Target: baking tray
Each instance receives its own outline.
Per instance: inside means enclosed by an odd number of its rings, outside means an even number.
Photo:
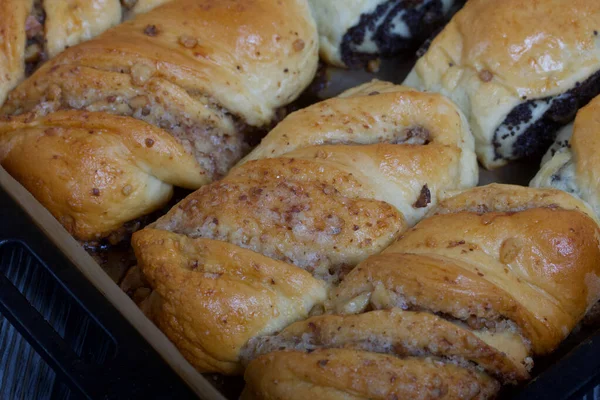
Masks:
[[[216,375],[201,375],[185,360],[165,335],[153,325],[116,283],[123,272],[123,266],[115,266],[110,257],[91,256],[52,216],[43,206],[4,170],[0,167],[0,189],[12,199],[11,205],[2,207],[18,208],[23,215],[18,223],[8,224],[2,219],[0,232],[5,239],[16,240],[32,249],[55,254],[46,261],[43,257],[37,261],[49,267],[50,272],[59,262],[61,274],[53,272],[54,277],[92,319],[97,320],[109,332],[117,328],[117,334],[109,333],[123,341],[117,346],[122,350],[123,342],[146,355],[145,361],[158,370],[169,366],[182,380],[165,373],[166,384],[174,390],[165,398],[184,398],[196,396],[208,400],[236,399],[243,385],[241,378],[227,378]],[[523,387],[505,389],[501,394],[501,398],[530,399],[600,399],[600,338],[593,324],[579,327],[554,354],[544,359],[537,359],[533,380]],[[37,331],[41,322],[35,310],[24,308],[5,309],[7,302],[0,299],[0,313],[6,317],[47,363],[75,390],[87,389],[86,398],[110,398],[116,394],[107,392],[100,383],[106,380],[114,382],[120,371],[124,371],[120,383],[125,389],[116,398],[161,398],[161,387],[152,388],[151,381],[156,380],[156,374],[143,370],[135,374],[131,373],[132,363],[126,357],[121,357],[121,368],[115,368],[113,375],[101,367],[96,369],[97,390],[90,383],[89,371],[76,370],[79,360],[56,356],[56,351],[47,351],[55,345]],[[414,63],[414,57],[407,56],[383,61],[378,72],[323,69],[311,87],[291,108],[303,107],[322,99],[335,96],[345,89],[376,78],[400,84]],[[517,162],[496,171],[480,170],[480,185],[496,182],[526,185],[538,169],[539,160],[531,159],[524,162]],[[120,313],[117,324],[111,324],[97,316],[115,314],[115,310]],[[121,258],[130,261],[130,256],[119,254]],[[95,287],[95,291],[88,288],[90,282]],[[114,383],[113,393],[120,385]],[[104,259],[103,266],[96,261]],[[15,211],[13,219],[20,213]],[[103,296],[103,303],[97,299]]]

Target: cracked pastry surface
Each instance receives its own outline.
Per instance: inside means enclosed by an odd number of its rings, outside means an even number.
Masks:
[[[483,165],[488,168],[499,167],[515,159],[543,154],[554,139],[558,130],[573,119],[577,111],[600,92],[600,3],[581,0],[546,0],[533,2],[476,0],[467,3],[436,38],[405,81],[407,85],[443,93],[456,102],[468,118],[475,137],[478,156]]]

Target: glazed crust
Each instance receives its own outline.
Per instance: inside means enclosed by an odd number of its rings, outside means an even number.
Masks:
[[[462,188],[476,184],[477,172],[472,145],[460,114],[452,104],[438,95],[423,95],[388,83],[372,82],[287,117],[266,137],[261,145],[221,180],[201,188],[183,200],[149,227],[135,234],[133,240],[140,267],[144,274],[152,273],[157,262],[167,255],[191,262],[192,257],[176,247],[144,250],[139,242],[147,232],[158,232],[183,240],[205,241],[207,247],[227,246],[245,254],[261,254],[270,258],[280,268],[309,272],[314,277],[331,284],[339,282],[356,264],[388,247],[408,225],[403,214],[403,209],[422,208],[409,216],[414,221],[436,202],[438,190]],[[239,355],[224,353],[216,338],[207,339],[207,345],[198,350],[222,361],[238,363],[226,369],[213,363],[213,371],[236,373],[242,370]],[[230,332],[237,354],[250,339],[264,330],[271,334],[287,325],[267,329],[266,320],[256,317],[256,330]],[[156,309],[152,315],[161,327],[161,321],[190,321],[178,307]],[[166,333],[177,342],[191,343],[185,351],[188,355],[196,341],[190,331],[178,335]],[[181,293],[191,294],[201,282],[182,281],[179,285]],[[239,288],[224,281],[223,292],[237,300]],[[157,275],[151,286],[169,285],[170,275]],[[187,357],[201,371],[207,371],[207,365],[199,356]],[[207,300],[190,296],[186,301],[189,307],[199,307]],[[158,292],[162,302],[170,302],[174,295],[170,291]],[[311,303],[316,313],[323,308],[324,298]],[[306,316],[293,314],[287,324]],[[384,121],[380,115],[387,112],[391,116]],[[213,300],[226,304],[225,296]],[[343,121],[348,121],[342,132]]]
[[[559,208],[567,210],[576,210],[595,220],[594,214],[587,204],[563,191],[550,189],[534,190],[522,186],[505,184],[491,184],[464,190],[450,190],[445,192],[437,208],[434,210],[435,214],[445,214],[463,211],[480,214],[488,212],[516,212],[539,207],[552,209]]]
[[[121,8],[119,0],[77,0],[68,2],[63,0],[43,0],[41,6],[45,15],[45,20],[41,28],[44,40],[41,44],[44,57],[51,58],[66,48],[95,36],[121,21]],[[9,91],[13,89],[25,76],[25,66],[28,19],[34,5],[34,0],[4,0],[0,6],[0,14],[3,18],[0,22],[0,32],[3,38],[0,45],[0,106],[4,101]]]
[[[24,77],[24,65],[23,56],[26,42],[25,23],[31,7],[33,0],[5,0],[0,3],[0,14],[2,17],[0,20],[0,33],[3,39],[0,43],[0,85],[0,106],[4,101],[9,91],[17,85]]]
[[[138,14],[145,13],[165,3],[173,1],[174,0],[125,0],[125,3],[129,3],[133,3],[133,5],[128,7],[127,4],[125,5],[128,9],[126,15],[128,19]]]
[[[101,113],[70,111],[60,111],[45,117],[31,120],[26,116],[12,118],[6,122],[0,122],[0,162],[5,169],[31,192],[65,227],[72,235],[81,240],[93,240],[107,235],[125,223],[162,207],[170,199],[173,185],[194,189],[209,180],[194,158],[170,135],[158,128],[138,120]]]
[[[505,352],[490,345],[466,328],[429,313],[405,311],[396,308],[389,310],[379,310],[353,315],[325,315],[313,317],[293,324],[277,335],[252,339],[244,352],[250,360],[273,351],[285,349],[311,351],[321,348],[349,348],[380,353],[385,353],[400,357],[429,355],[451,359],[473,362],[504,382],[513,382],[527,380],[529,376],[525,362],[529,349],[523,345],[513,353],[518,356],[513,358]]]
[[[107,76],[110,82],[110,72],[119,71],[127,75],[134,75],[134,84],[161,79],[179,87],[193,97],[205,95],[213,98],[215,102],[250,125],[261,126],[269,123],[273,118],[276,109],[292,101],[311,80],[316,70],[318,45],[315,25],[305,1],[295,0],[283,3],[275,0],[254,0],[243,5],[231,0],[178,0],[169,2],[120,25],[95,39],[69,49],[48,63],[11,94],[5,112],[29,111],[44,101],[50,82],[58,84],[67,92],[70,79],[76,79],[65,75],[65,69],[82,68],[76,76],[79,81],[92,80],[87,84],[93,86],[93,77],[86,78],[88,68]],[[85,103],[85,96],[78,97]]]
[[[600,52],[598,30],[600,26],[600,3],[583,0],[540,0],[524,2],[517,0],[511,0],[499,2],[491,0],[475,0],[468,3],[433,41],[428,51],[419,61],[407,80],[406,84],[444,93],[457,102],[469,120],[475,137],[478,155],[483,164],[489,168],[504,165],[506,159],[496,159],[492,141],[496,130],[512,109],[526,100],[538,99],[561,94],[575,87],[600,69]]]
[[[487,399],[492,397],[499,387],[498,383],[485,374],[442,362],[438,360],[406,357],[402,359],[392,356],[348,349],[329,349],[315,351],[309,354],[295,351],[270,353],[253,361],[246,370],[245,377],[247,385],[241,398],[245,400],[303,399],[312,398],[337,400],[356,399],[428,399],[432,398],[455,399]]]
[[[384,289],[375,307],[401,307],[407,309],[415,307],[450,316],[460,320],[476,323],[508,320],[515,323],[526,339],[530,341],[534,354],[546,354],[554,350],[598,299],[600,291],[599,268],[598,226],[592,218],[575,209],[562,208],[559,201],[551,205],[522,202],[519,207],[508,203],[503,207],[491,204],[487,211],[480,206],[487,204],[484,197],[523,199],[527,197],[520,193],[513,194],[514,186],[494,185],[490,187],[471,190],[440,204],[441,213],[426,219],[404,235],[380,255],[371,257],[351,272],[337,290],[334,302],[336,309],[341,312],[353,298],[373,292],[379,284]],[[523,188],[519,190],[559,197],[565,196],[558,191]],[[479,207],[464,210],[466,202],[479,203]]]
[[[251,249],[276,259],[295,264],[326,280],[339,280],[339,276],[371,254],[377,254],[392,242],[406,225],[401,214],[392,206],[382,201],[371,199],[372,193],[363,189],[363,181],[348,175],[347,171],[337,169],[326,164],[294,159],[268,159],[251,163],[220,181],[202,188],[189,196],[157,221],[153,226],[193,237],[211,237]]]
[[[446,189],[472,187],[477,183],[478,173],[473,151],[473,144],[468,125],[454,104],[441,95],[419,92],[412,89],[379,81],[374,81],[346,91],[339,96],[291,114],[262,140],[261,144],[246,157],[237,168],[243,168],[247,161],[274,157],[297,158],[320,158],[322,163],[336,163],[355,176],[364,176],[363,185],[376,193],[375,198],[383,200],[393,205],[402,212],[409,225],[413,225],[437,202],[438,192]],[[426,183],[431,194],[431,202],[424,207],[413,207]],[[370,152],[371,157],[360,157],[355,145],[365,145],[384,142],[379,146],[360,146]],[[398,147],[392,143],[405,144]]]
[[[121,6],[119,0],[74,0],[69,1],[59,0],[44,0],[43,3],[46,16],[45,29],[47,41],[46,46],[47,56],[50,58],[54,57],[65,49],[92,38],[100,34],[109,28],[121,22]]]
[[[472,398],[492,399],[500,388],[494,377],[504,383],[513,383],[525,380],[532,365],[530,356],[550,353],[564,339],[600,297],[600,226],[584,212],[585,204],[563,192],[496,184],[462,191],[441,201],[434,213],[406,232],[381,254],[372,256],[352,270],[332,292],[324,314],[293,324],[278,334],[252,339],[242,353],[249,362],[245,375],[247,384],[242,399],[311,398],[327,399]]]
[[[318,62],[316,29],[305,0],[282,2],[274,0],[254,0],[246,2],[203,0],[177,0],[157,7],[108,31],[94,39],[68,49],[51,60],[13,91],[2,110],[10,115],[0,125],[0,152],[3,164],[80,240],[100,239],[131,219],[160,208],[171,196],[173,184],[193,190],[224,175],[247,151],[246,136],[250,125],[263,126],[275,119],[275,111],[295,98],[311,80]],[[84,131],[97,129],[95,119],[101,119],[112,135],[86,137]],[[70,18],[71,14],[60,11],[67,3],[56,1],[48,18],[55,14]],[[64,153],[71,142],[81,146],[72,159],[65,161]],[[141,140],[135,154],[126,152],[131,136]],[[53,138],[43,134],[49,122],[61,134]],[[42,155],[43,163],[30,165],[31,155]],[[87,8],[78,7],[70,9],[78,19]],[[57,20],[56,24],[69,31],[71,23]],[[82,36],[94,33],[82,25]],[[161,151],[163,156],[154,159],[145,158]],[[78,122],[76,128],[66,116]],[[41,148],[37,136],[44,138]],[[55,176],[59,167],[62,177]]]
[[[538,187],[558,187],[562,189],[565,184],[574,194],[588,203],[594,211],[596,216],[600,218],[600,181],[598,177],[600,173],[600,118],[600,97],[597,97],[588,105],[579,111],[571,128],[569,137],[562,138],[565,142],[569,142],[568,147],[560,149],[554,156],[549,158],[541,167],[540,171],[532,181],[531,186]]]
[[[326,295],[324,283],[315,279],[308,273],[298,268],[224,242],[201,238],[195,239],[162,230],[145,229],[134,234],[133,245],[138,260],[146,278],[154,289],[148,314],[189,361],[201,372],[240,373],[239,350],[253,336],[275,332],[296,320],[306,318],[313,305],[324,301]]]

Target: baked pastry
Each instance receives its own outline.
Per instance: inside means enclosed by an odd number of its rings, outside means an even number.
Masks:
[[[551,187],[563,190],[587,202],[593,209],[596,215],[600,217],[600,182],[599,178],[600,170],[600,96],[596,98],[578,112],[574,122],[561,130],[556,140],[542,160],[541,169],[531,182],[531,187]]]
[[[374,80],[369,83],[347,90],[337,97],[298,111],[290,115],[264,138],[259,146],[241,161],[241,166],[250,161],[267,158],[282,157],[321,158],[334,160],[351,168],[354,177],[365,176],[363,185],[379,199],[392,205],[401,212],[408,225],[412,226],[426,214],[437,202],[439,193],[452,188],[464,188],[476,186],[478,178],[477,164],[474,155],[472,137],[464,117],[454,104],[442,96],[420,92],[410,88]],[[372,145],[376,146],[363,148],[374,154],[362,159],[351,147],[338,145]]]
[[[456,102],[467,117],[475,138],[478,157],[485,168],[495,168],[515,159],[543,154],[553,141],[558,130],[573,119],[577,111],[600,92],[600,2],[584,0],[497,1],[491,0],[471,0],[464,6],[436,38],[405,81],[406,85],[443,93]]]
[[[170,196],[172,184],[192,189],[224,175],[248,150],[247,135],[266,129],[276,118],[278,109],[295,99],[311,81],[318,64],[317,31],[306,1],[256,0],[241,8],[234,0],[174,0],[125,22],[94,39],[68,49],[45,64],[11,93],[2,111],[8,115],[0,125],[0,162],[30,190],[80,240],[100,239],[111,229],[164,205]],[[65,164],[65,147],[75,142],[82,148]],[[50,128],[61,133],[44,138],[44,149],[40,148],[39,136]],[[85,129],[103,134],[100,138],[82,137]],[[31,165],[30,159],[40,154],[39,165]],[[136,194],[135,198],[122,188],[130,186]],[[186,179],[174,178],[183,172]],[[157,155],[160,151],[168,162]]]
[[[126,10],[125,14],[126,20],[138,14],[147,12],[161,5],[174,0],[121,0],[122,3]]]
[[[104,113],[83,112],[71,110],[52,113],[44,117],[28,120],[26,116],[15,117],[8,122],[0,124],[0,161],[5,169],[31,192],[63,225],[72,235],[81,240],[88,241],[104,237],[117,230],[125,223],[160,208],[170,199],[174,186],[194,189],[209,182],[209,178],[193,156],[172,136],[164,130],[133,118],[115,116]]]
[[[493,398],[502,383],[517,383],[528,378],[533,356],[547,354],[556,348],[600,297],[600,228],[584,203],[561,191],[494,184],[465,191],[440,202],[436,212],[406,232],[381,254],[372,256],[352,270],[332,293],[327,313],[294,323],[278,334],[254,338],[243,350],[245,361],[250,361],[245,376],[247,383],[243,399],[304,398],[335,399],[447,398],[476,399]]]
[[[319,32],[321,57],[329,64],[341,67],[360,67],[382,55],[391,55],[404,50],[414,49],[423,43],[431,34],[445,23],[453,6],[463,2],[459,0],[424,0],[420,1],[404,0],[354,0],[341,2],[334,0],[309,0],[316,20]]]
[[[477,169],[472,140],[463,117],[452,103],[438,94],[423,93],[387,83],[374,81],[289,115],[267,135],[260,145],[222,180],[202,187],[182,201],[154,223],[133,235],[132,244],[141,270],[154,291],[144,306],[149,315],[200,372],[242,373],[240,351],[251,338],[276,332],[320,309],[325,300],[328,285],[335,284],[357,264],[391,244],[404,229],[413,224],[436,202],[440,191],[473,186],[477,181]]]
[[[0,42],[0,106],[4,101],[7,94],[13,88],[26,76],[30,75],[43,61],[54,56],[66,48],[93,37],[121,21],[121,6],[118,0],[3,0],[0,4],[0,34],[3,38]]]

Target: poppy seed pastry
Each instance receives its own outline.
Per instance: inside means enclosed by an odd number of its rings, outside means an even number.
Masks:
[[[487,0],[474,0],[468,2],[433,41],[427,52],[421,57],[405,81],[406,85],[443,93],[456,102],[467,117],[474,133],[478,158],[486,168],[496,168],[516,159],[543,154],[553,141],[558,130],[573,119],[578,109],[586,104],[600,92],[600,2],[584,0],[544,0],[523,2],[516,0],[499,1]]]
[[[66,48],[96,36],[121,21],[121,6],[119,0],[77,0],[73,1],[55,0],[3,0],[0,4],[0,35],[2,39],[0,43],[0,106],[4,101],[9,91],[39,67],[44,61],[55,56]]]
[[[335,66],[352,68],[364,66],[368,61],[376,59],[381,55],[389,56],[402,51],[415,49],[446,21],[452,7],[462,1],[450,0],[355,0],[341,2],[334,0],[310,0],[311,8],[316,19],[320,37],[321,57],[328,63]]]
[[[249,151],[248,134],[265,129],[277,118],[277,111],[295,99],[311,82],[318,65],[318,32],[306,1],[253,0],[242,6],[234,0],[173,0],[136,16],[93,39],[69,48],[49,61],[11,92],[1,111],[6,115],[0,119],[0,163],[29,190],[79,239],[85,241],[102,239],[123,224],[161,208],[170,198],[175,184],[192,190],[221,177]]]
[[[238,374],[244,370],[242,351],[247,342],[256,336],[272,334],[322,308],[329,288],[337,283],[360,262],[390,245],[402,231],[413,225],[437,203],[442,191],[475,186],[477,179],[477,169],[472,140],[465,120],[454,104],[439,94],[424,93],[386,82],[373,81],[289,115],[264,138],[260,145],[219,181],[204,186],[184,199],[154,223],[134,234],[132,240],[139,268],[154,290],[143,306],[148,314],[199,371]],[[284,285],[296,285],[291,291]]]
[[[352,270],[332,292],[324,314],[296,322],[277,334],[253,338],[244,350],[246,387],[242,399],[249,400],[283,398],[294,400],[318,395],[322,400],[353,399],[439,398],[450,399],[493,399],[502,384],[517,384],[528,380],[534,357],[551,353],[600,298],[600,228],[583,202],[562,191],[494,184],[456,192],[442,200],[432,214],[404,233],[380,254],[371,256]]]
[[[600,219],[600,182],[599,178],[600,170],[600,96],[596,98],[578,112],[574,122],[562,129],[555,142],[549,150],[542,161],[541,169],[531,182],[531,187],[550,187],[563,190],[587,202]]]

